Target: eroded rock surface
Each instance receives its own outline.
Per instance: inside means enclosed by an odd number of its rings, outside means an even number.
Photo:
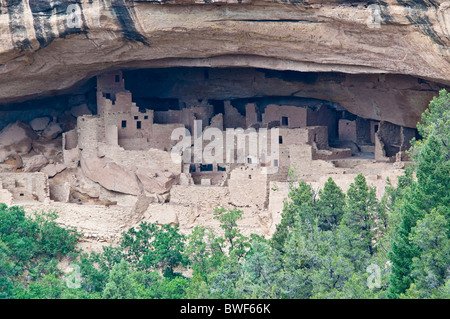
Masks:
[[[37,139],[36,133],[25,122],[18,121],[9,125],[0,132],[0,161],[6,160],[4,159],[11,154],[27,154],[31,149],[33,140]]]
[[[81,160],[81,168],[86,176],[93,181],[98,183],[107,189],[110,190],[126,194],[137,195],[141,194],[141,190],[136,175],[126,168],[105,157],[100,158],[93,156]]]
[[[117,163],[113,160],[104,156],[99,157],[93,156],[81,159],[81,168],[85,176],[109,190],[125,194],[133,195],[137,196],[145,193],[152,194],[163,194],[168,192],[177,180],[177,175],[169,171],[164,172],[142,167],[126,167]]]
[[[38,172],[38,171],[49,163],[48,159],[43,155],[34,155],[36,156],[32,156],[27,162],[23,170],[25,172]]]
[[[449,54],[450,6],[448,1],[418,1],[408,2],[395,0],[377,1],[275,1],[269,0],[249,1],[200,1],[196,0],[150,1],[139,0],[89,1],[66,2],[67,1],[3,1],[0,16],[0,62],[3,66],[0,70],[0,100],[2,104],[65,91],[95,75],[109,69],[169,67],[177,66],[200,67],[248,67],[309,72],[341,72],[351,74],[401,74],[448,85],[450,71]],[[377,108],[380,113],[400,112],[380,103],[368,106],[362,103],[358,108],[348,109],[358,115],[365,116]],[[414,126],[418,115],[426,106],[413,104],[410,111],[401,108],[401,112],[411,112],[411,119],[387,119],[399,125]],[[412,102],[421,91],[435,91],[425,84],[411,92],[400,90],[394,98],[410,96]],[[345,90],[352,90],[350,84]]]

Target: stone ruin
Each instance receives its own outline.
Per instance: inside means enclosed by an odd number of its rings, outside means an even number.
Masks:
[[[89,223],[88,217],[98,213],[101,207],[114,211],[114,215],[105,213],[115,226],[107,226],[103,234],[118,235],[117,223],[130,226],[143,219],[163,223],[179,224],[182,231],[188,231],[198,224],[209,225],[214,223],[212,213],[216,206],[240,208],[245,211],[243,225],[247,231],[270,235],[281,218],[283,200],[287,195],[290,168],[296,168],[296,176],[309,182],[316,188],[321,187],[328,177],[332,177],[345,190],[358,172],[364,172],[370,183],[377,186],[380,197],[387,176],[393,179],[401,173],[401,163],[407,159],[405,153],[416,130],[381,121],[369,120],[355,116],[343,109],[332,110],[329,104],[320,101],[301,106],[270,102],[249,101],[242,107],[235,106],[231,100],[225,100],[213,106],[207,99],[180,98],[178,109],[155,110],[147,105],[137,105],[133,100],[132,93],[126,89],[121,70],[97,76],[96,110],[92,111],[83,103],[73,106],[69,111],[75,122],[70,125],[56,118],[38,117],[27,123],[18,121],[7,126],[0,132],[0,202],[22,205],[31,209],[44,209],[53,208],[60,211],[62,222],[80,227],[86,232],[94,233],[98,226]],[[180,128],[192,131],[201,119],[202,129],[213,127],[223,132],[227,129],[278,129],[279,136],[267,138],[269,149],[275,141],[279,150],[279,157],[269,163],[255,161],[250,155],[247,144],[244,162],[185,163],[179,153],[179,160],[174,161],[172,150],[176,143],[171,136],[173,131]],[[275,174],[261,173],[268,164],[277,168]]]

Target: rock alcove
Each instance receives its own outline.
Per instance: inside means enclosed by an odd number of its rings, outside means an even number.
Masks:
[[[124,81],[124,89],[130,92],[132,100],[142,112],[152,109],[154,124],[169,124],[184,123],[188,129],[193,129],[191,121],[180,117],[183,109],[195,109],[195,119],[201,119],[204,128],[214,122],[218,114],[222,114],[220,129],[258,127],[266,125],[294,128],[310,126],[326,126],[328,130],[327,142],[331,147],[352,149],[353,156],[361,154],[381,160],[392,160],[398,152],[406,150],[409,146],[406,140],[416,136],[415,127],[423,111],[441,86],[437,83],[405,75],[381,74],[349,74],[333,72],[310,72],[282,71],[254,68],[231,68],[176,67],[172,68],[132,69],[121,70],[119,75]],[[75,129],[77,117],[84,114],[97,114],[97,77],[92,77],[84,80],[63,93],[23,102],[5,104],[0,107],[1,112],[0,129],[18,120],[30,124],[38,118],[47,123],[58,123],[57,135]],[[376,133],[380,130],[378,137],[381,146],[376,147]]]

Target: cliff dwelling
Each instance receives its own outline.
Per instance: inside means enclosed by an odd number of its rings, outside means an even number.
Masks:
[[[246,212],[245,226],[250,231],[270,235],[279,219],[291,179],[300,178],[319,188],[330,176],[345,190],[359,172],[363,172],[371,184],[377,186],[378,197],[382,196],[387,177],[394,181],[403,171],[411,138],[418,137],[414,126],[415,114],[401,112],[412,103],[425,109],[438,84],[407,76],[395,75],[355,75],[336,73],[307,73],[246,68],[169,68],[115,70],[101,73],[76,86],[67,94],[3,106],[0,138],[0,201],[9,204],[19,204],[32,209],[51,207],[64,213],[62,219],[93,233],[96,218],[105,220],[102,211],[107,208],[111,228],[102,234],[106,241],[117,235],[120,219],[124,226],[143,219],[180,225],[181,230],[188,231],[195,225],[213,223],[212,214],[215,207],[238,207]],[[244,132],[244,148],[228,157],[226,152],[210,161],[174,151],[181,138],[173,132],[188,132],[188,147],[197,148],[196,134],[201,139],[200,152],[205,152],[213,139],[203,136],[210,129],[224,137],[219,150],[225,150],[230,138],[227,132]],[[264,129],[269,134],[263,138],[269,151],[277,150],[277,155],[260,158],[252,152],[251,134],[260,134]],[[415,99],[405,98],[405,91]]]
[[[105,0],[47,1],[0,0],[0,227],[0,298],[130,299],[249,298],[329,299],[338,298],[438,298],[450,296],[448,248],[450,193],[448,122],[450,99],[450,0],[381,1],[301,0]],[[236,313],[266,313],[263,303],[229,309]],[[207,313],[192,303],[186,307],[171,307],[175,317],[185,313]]]

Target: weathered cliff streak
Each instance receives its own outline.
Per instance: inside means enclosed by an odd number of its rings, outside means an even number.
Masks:
[[[450,84],[450,1],[416,0],[355,1],[219,0],[168,0],[164,1],[90,0],[61,1],[57,0],[1,0],[0,21],[0,105],[61,92],[107,69],[184,66],[221,67],[250,67],[270,69],[315,72],[340,72],[354,74],[396,74],[407,75],[444,85]],[[398,119],[399,124],[413,126],[425,105],[412,106],[407,119]],[[422,91],[430,91],[428,85],[414,90],[416,95]],[[407,95],[409,91],[403,91],[400,95]]]

